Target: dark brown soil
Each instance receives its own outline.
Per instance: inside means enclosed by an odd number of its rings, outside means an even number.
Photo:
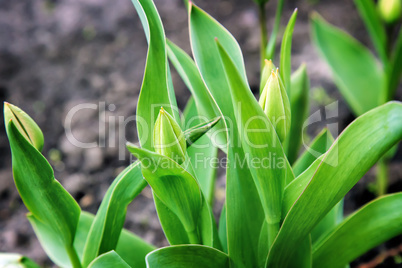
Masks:
[[[130,0],[86,0],[76,1],[60,0],[21,0],[17,1],[0,1],[0,101],[6,100],[20,107],[31,115],[43,130],[46,142],[43,152],[55,169],[55,176],[77,200],[83,209],[95,213],[108,187],[116,175],[129,163],[128,154],[124,154],[126,160],[118,160],[120,148],[79,149],[67,140],[64,128],[66,115],[71,108],[79,103],[106,104],[106,116],[130,116],[135,114],[137,100],[142,78],[147,48],[140,21]],[[339,101],[339,128],[344,128],[353,118],[333,83],[328,67],[320,60],[310,40],[308,19],[311,11],[316,10],[327,20],[351,33],[371,48],[371,43],[351,0],[329,1],[298,0],[286,1],[283,26],[295,7],[299,7],[299,15],[294,34],[292,66],[295,70],[302,62],[306,62],[311,81],[312,88],[323,87],[331,99]],[[51,266],[33,233],[32,229],[25,217],[27,211],[18,195],[12,179],[11,158],[3,121],[0,122],[0,252],[18,252],[26,255],[46,266]],[[259,36],[257,12],[252,0],[201,0],[195,2],[217,19],[234,34],[243,49],[251,88],[258,88]],[[150,189],[146,188],[129,207],[125,227],[158,246],[167,245],[157,219]],[[182,0],[155,0],[165,26],[167,36],[189,52],[187,17]],[[79,140],[89,142],[99,140],[99,111],[88,109],[73,118],[73,134]],[[375,197],[367,190],[367,183],[373,180],[374,173],[373,169],[358,184],[346,198],[346,214]],[[402,155],[400,151],[391,165],[391,192],[402,190]],[[173,77],[178,103],[182,110],[190,94],[174,70]],[[352,265],[372,260],[382,250],[400,245],[402,241],[400,237],[363,257]],[[135,125],[132,121],[121,134],[131,141],[137,141]],[[217,193],[218,203],[223,201],[224,173],[220,171]],[[268,30],[272,28],[276,2],[271,0],[268,7]],[[398,267],[391,256],[381,267]],[[316,111],[323,103],[316,99],[312,101],[311,112]],[[318,133],[319,127],[308,129],[311,135]]]

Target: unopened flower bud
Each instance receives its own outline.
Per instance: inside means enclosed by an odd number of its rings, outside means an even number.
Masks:
[[[401,17],[402,11],[402,0],[380,0],[378,3],[378,7],[380,15],[385,22],[391,24],[395,22]]]
[[[279,138],[282,143],[284,142],[288,133],[290,129],[291,117],[290,105],[286,90],[281,79],[277,70],[272,72],[266,84],[260,97],[259,103],[262,108],[269,119],[273,125]]]
[[[162,155],[169,157],[181,165],[185,160],[186,146],[186,140],[183,132],[180,127],[171,115],[166,111],[162,107],[156,120],[153,135],[153,140],[155,152]]]
[[[261,73],[260,90],[260,94],[261,94],[272,72],[272,71],[276,69],[272,61],[273,60],[269,60],[265,59],[264,61],[264,65],[263,69]]]
[[[18,130],[20,134],[24,137],[39,151],[43,150],[44,141],[44,137],[42,132],[39,127],[31,117],[26,113],[18,107],[4,101],[4,116],[6,128],[11,120]]]

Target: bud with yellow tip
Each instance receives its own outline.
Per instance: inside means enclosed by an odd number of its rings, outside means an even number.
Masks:
[[[272,71],[276,69],[274,64],[273,64],[272,60],[269,60],[265,59],[264,61],[264,65],[263,69],[261,73],[260,90],[260,94],[262,94],[262,92],[270,76]]]
[[[8,125],[11,119],[17,128],[21,135],[24,137],[39,151],[43,150],[44,141],[44,137],[42,132],[39,127],[31,117],[26,113],[22,110],[16,106],[6,102],[4,102],[4,116],[6,128]]]
[[[390,24],[394,23],[401,17],[402,11],[402,0],[380,0],[378,3],[378,8],[380,15],[385,22]]]
[[[291,117],[290,103],[286,91],[277,68],[277,70],[272,72],[264,88],[260,97],[259,103],[265,113],[273,125],[282,144],[286,139],[286,137],[290,129]]]
[[[159,114],[155,123],[153,134],[153,141],[155,152],[162,155],[169,157],[175,161],[179,164],[183,163],[185,159],[186,149],[186,140],[183,132],[180,127],[171,115],[161,107]]]

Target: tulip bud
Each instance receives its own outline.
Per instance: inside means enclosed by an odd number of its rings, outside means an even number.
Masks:
[[[395,22],[401,17],[402,9],[402,1],[400,0],[380,0],[378,3],[378,7],[380,15],[385,22],[391,24]]]
[[[260,94],[261,94],[271,74],[272,70],[274,70],[276,69],[272,61],[273,60],[269,60],[265,59],[265,63],[263,69],[261,73],[260,90]]]
[[[290,105],[286,90],[281,79],[277,70],[272,72],[266,84],[260,97],[259,103],[262,108],[269,119],[273,125],[279,138],[282,143],[284,142],[288,133],[290,129],[291,117]]]
[[[4,113],[5,125],[7,126],[11,119],[17,128],[20,133],[39,151],[43,150],[44,141],[44,137],[42,132],[39,127],[31,117],[26,113],[16,106],[6,102],[4,102]]]
[[[171,115],[167,112],[161,107],[160,111],[155,124],[153,135],[153,140],[155,152],[162,155],[169,157],[181,165],[185,160],[186,146],[186,140],[183,132],[180,127]]]

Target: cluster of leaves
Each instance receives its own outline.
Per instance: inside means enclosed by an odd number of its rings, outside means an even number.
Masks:
[[[165,37],[163,26],[155,6],[151,0],[132,0],[141,20],[149,46],[143,81],[137,107],[137,114],[147,121],[154,136],[150,140],[143,125],[137,125],[141,148],[129,143],[126,148],[140,160],[128,167],[117,177],[107,192],[95,216],[81,210],[77,203],[55,178],[51,167],[41,153],[43,136],[39,128],[27,114],[11,104],[5,104],[5,118],[12,154],[14,180],[23,201],[30,212],[28,218],[49,258],[61,267],[314,267],[343,267],[366,251],[402,232],[402,193],[386,195],[371,202],[347,218],[343,219],[342,198],[383,154],[402,139],[402,104],[395,102],[386,103],[362,115],[347,127],[335,141],[325,128],[313,141],[310,147],[321,154],[312,154],[307,151],[297,158],[307,107],[308,77],[303,66],[291,76],[290,57],[292,34],[297,14],[296,10],[289,21],[282,41],[279,70],[272,72],[273,64],[267,60],[261,77],[261,92],[260,105],[250,90],[240,48],[233,36],[219,23],[193,3],[187,2],[193,59]],[[127,206],[148,183],[151,187],[159,219],[170,246],[157,249],[123,228]],[[217,225],[212,210],[216,170],[211,163],[217,155],[219,147],[227,156],[226,181],[226,199]],[[181,118],[178,111],[170,74],[168,58],[176,69],[191,92],[192,96]],[[0,255],[0,262],[14,262],[23,267],[38,267],[31,260],[17,255]],[[279,166],[256,167],[252,161],[270,156],[282,161]],[[274,116],[284,116],[284,122],[277,124],[271,121]],[[196,163],[200,153],[205,162],[202,166]],[[191,120],[195,117],[209,120]]]
[[[353,0],[367,29],[379,59],[380,64],[371,51],[350,35],[326,22],[317,14],[312,15],[311,29],[313,40],[323,58],[328,64],[333,74],[334,81],[355,115],[358,116],[393,99],[399,84],[402,71],[402,27],[394,37],[394,32],[397,32],[401,20],[402,4],[400,0],[380,0],[377,8],[373,0]],[[379,195],[386,193],[388,177],[387,164],[396,151],[394,147],[379,163],[377,185],[373,190]],[[344,63],[347,58],[347,64]]]

